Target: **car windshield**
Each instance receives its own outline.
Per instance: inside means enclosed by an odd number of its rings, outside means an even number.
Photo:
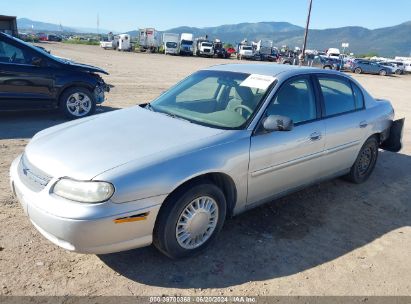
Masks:
[[[157,112],[161,112],[177,118],[181,118],[191,122],[211,127],[225,129],[240,129],[244,128],[252,117],[258,106],[263,99],[267,91],[273,82],[274,78],[264,76],[260,76],[255,79],[249,74],[220,71],[199,71],[184,80],[166,92],[150,104],[150,109]]]
[[[252,50],[252,47],[250,46],[245,46],[241,48],[244,50]]]
[[[167,42],[166,45],[167,48],[177,48],[177,43],[175,42]]]
[[[202,46],[205,47],[212,47],[212,44],[210,43],[202,43]]]
[[[183,40],[182,39],[181,44],[188,45],[192,45],[193,43],[193,41]]]

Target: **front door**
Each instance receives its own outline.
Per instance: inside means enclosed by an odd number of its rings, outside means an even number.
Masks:
[[[3,38],[0,41],[0,108],[6,109],[30,108],[36,106],[43,106],[51,103],[53,96],[53,70],[43,61],[43,65],[37,66],[32,64],[33,58],[36,58],[36,53],[28,48],[8,39]]]
[[[286,116],[292,119],[295,125],[292,131],[277,131],[269,133],[257,132],[251,139],[250,154],[248,200],[248,204],[260,203],[317,180],[320,166],[320,158],[324,148],[325,125],[321,120],[312,81],[309,75],[292,79],[281,86],[278,92],[266,109],[265,118],[269,115],[279,115]]]

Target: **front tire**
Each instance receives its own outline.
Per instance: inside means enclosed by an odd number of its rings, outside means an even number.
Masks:
[[[381,71],[380,69],[379,75],[382,76],[386,76],[387,75],[387,71],[383,69]]]
[[[94,113],[96,108],[96,102],[93,94],[88,89],[81,87],[75,87],[67,89],[61,96],[59,104],[59,108],[63,115],[64,115],[69,119],[75,119],[85,117],[90,115]]]
[[[353,166],[352,166],[349,174],[345,176],[345,179],[353,183],[360,184],[365,182],[369,178],[373,171],[377,162],[378,156],[378,149],[379,145],[376,137],[375,136],[368,138],[362,147]]]
[[[153,243],[161,252],[173,259],[197,255],[211,244],[223,226],[226,215],[226,201],[223,192],[216,185],[206,182],[205,183],[190,185],[190,187],[185,187],[168,198],[159,213],[153,235]]]
[[[355,74],[361,74],[362,73],[362,69],[360,68],[356,68],[354,71]]]

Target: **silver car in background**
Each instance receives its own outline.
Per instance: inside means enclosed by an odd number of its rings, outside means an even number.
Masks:
[[[197,72],[180,82],[151,103],[69,122],[44,130],[35,135],[22,154],[15,159],[10,170],[12,189],[34,226],[50,241],[68,250],[79,252],[100,254],[121,251],[153,244],[169,257],[176,258],[197,254],[211,243],[221,229],[226,218],[320,181],[341,176],[355,183],[365,182],[375,167],[379,148],[397,152],[401,149],[402,120],[394,121],[394,110],[389,102],[372,98],[358,82],[339,72],[272,64],[229,64],[208,68]]]

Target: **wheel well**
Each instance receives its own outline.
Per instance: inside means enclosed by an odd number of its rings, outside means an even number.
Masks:
[[[227,205],[227,216],[232,216],[236,201],[237,197],[237,191],[234,182],[231,177],[226,174],[222,173],[208,173],[193,178],[185,182],[172,191],[167,197],[165,201],[167,202],[170,198],[176,196],[174,195],[179,195],[192,185],[197,184],[203,182],[210,182],[214,184],[221,189],[225,197]]]
[[[373,135],[369,136],[367,140],[370,138],[375,137],[379,145],[381,145],[381,144],[384,140],[384,134],[382,133],[374,133],[376,134],[371,134]]]
[[[57,101],[57,105],[60,105],[61,100],[61,96],[68,90],[76,87],[80,87],[89,90],[91,94],[93,93],[93,89],[92,87],[85,84],[78,83],[80,84],[72,84],[66,87],[59,93]]]

